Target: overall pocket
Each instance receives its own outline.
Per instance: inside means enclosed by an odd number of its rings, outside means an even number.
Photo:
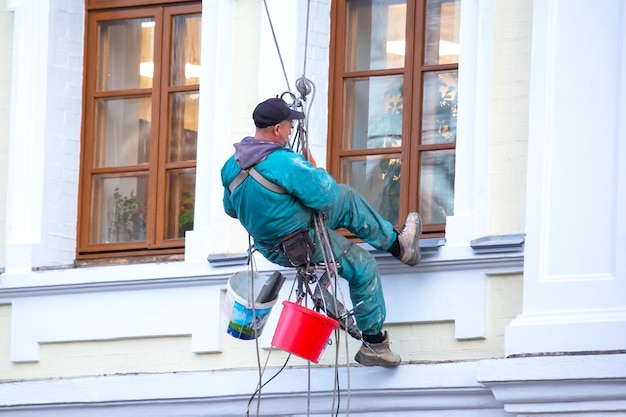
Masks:
[[[297,267],[311,262],[316,247],[309,234],[308,229],[299,229],[285,236],[280,240],[278,245],[279,251],[285,255],[293,266]]]

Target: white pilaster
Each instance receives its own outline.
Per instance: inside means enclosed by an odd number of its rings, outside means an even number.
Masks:
[[[12,65],[13,85],[11,96],[11,106],[9,140],[9,154],[7,196],[6,259],[6,272],[25,272],[31,270],[33,263],[33,254],[35,247],[41,243],[41,237],[44,185],[45,128],[47,103],[46,94],[48,83],[49,10],[50,1],[14,0],[8,2],[8,9],[14,13],[13,67]]]
[[[591,1],[548,0],[534,2],[529,132],[524,289],[523,312],[506,330],[505,355],[559,352],[581,352],[622,350],[626,348],[626,224],[624,217],[626,209],[626,4],[621,0]]]
[[[80,119],[82,106],[83,38],[84,4],[83,0],[14,0],[7,3],[9,11],[14,12],[14,24],[11,105],[9,139],[6,246],[6,272],[25,272],[40,266],[65,266],[74,262],[76,247],[76,222],[80,137]]]
[[[469,246],[471,240],[486,235],[489,210],[488,188],[490,127],[491,111],[491,88],[493,72],[492,42],[495,11],[495,0],[481,0],[462,3],[460,35],[461,39],[459,82],[459,107],[464,109],[458,116],[458,137],[463,139],[457,142],[456,154],[455,197],[454,214],[446,219],[446,246]]]
[[[194,230],[186,233],[185,261],[206,263],[209,253],[223,253],[226,249],[228,229],[228,223],[222,207],[222,196],[223,190],[220,179],[220,170],[227,157],[233,150],[229,134],[231,106],[231,89],[233,66],[233,45],[235,10],[236,4],[231,0],[204,0],[203,5],[202,48],[202,71],[200,93],[199,122],[198,131]]]

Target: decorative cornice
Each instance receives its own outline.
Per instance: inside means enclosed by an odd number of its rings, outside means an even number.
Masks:
[[[599,416],[606,412],[622,414],[626,412],[626,354],[622,353],[609,354],[600,352],[598,354],[576,355],[561,354],[488,360],[480,361],[477,372],[477,380],[492,390],[496,398],[504,404],[505,411],[518,415],[549,416],[576,413]]]
[[[525,235],[521,234],[489,236],[472,240],[470,248],[447,248],[445,239],[441,238],[421,239],[419,245],[422,252],[422,260],[416,268],[411,268],[401,264],[387,252],[379,251],[366,244],[360,244],[369,249],[377,260],[382,273],[400,273],[410,271],[443,271],[465,269],[483,269],[491,271],[500,270],[504,273],[511,273],[522,272],[524,257],[524,243]],[[211,254],[206,259],[215,267],[238,265],[245,265],[248,260],[248,253],[239,253],[235,254]]]
[[[188,266],[183,262],[174,262],[167,264],[168,268],[150,266],[150,271],[141,265],[121,266],[111,266],[99,268],[76,268],[64,271],[52,271],[32,272],[33,276],[41,276],[32,282],[16,276],[11,277],[11,285],[0,286],[0,300],[16,297],[109,291],[211,285],[223,285],[238,267],[245,267],[248,262],[248,253],[236,254],[212,254],[207,257],[209,266],[193,265]],[[487,274],[499,274],[522,273],[524,263],[523,235],[512,235],[496,238],[497,244],[490,238],[482,240],[473,247],[445,247],[445,239],[424,239],[419,243],[422,250],[422,261],[415,267],[409,267],[400,263],[387,252],[378,251],[365,244],[376,259],[382,276],[426,272],[440,272],[480,270]],[[264,268],[276,267],[289,278],[295,276],[295,269],[283,268],[269,263]],[[6,274],[1,274],[0,281],[10,279]],[[92,274],[94,279],[84,279]],[[125,278],[119,276],[122,270]],[[72,278],[65,277],[71,273]],[[102,271],[110,271],[109,275]]]

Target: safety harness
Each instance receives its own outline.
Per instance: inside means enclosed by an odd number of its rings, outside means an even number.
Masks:
[[[247,178],[250,176],[258,183],[267,189],[276,193],[282,194],[286,194],[287,192],[284,188],[270,181],[260,173],[253,166],[246,169],[241,169],[240,171],[231,182],[228,187],[231,193]],[[265,159],[265,156],[261,161]]]

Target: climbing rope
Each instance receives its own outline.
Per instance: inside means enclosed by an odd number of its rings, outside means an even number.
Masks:
[[[302,111],[305,115],[305,119],[297,121],[294,134],[290,145],[293,150],[300,153],[310,162],[315,163],[309,148],[308,133],[308,123],[310,111],[315,98],[315,84],[306,77],[310,12],[311,0],[307,0],[305,38],[302,76],[296,80],[295,86],[299,97],[292,92],[282,56],[267,3],[267,0],[263,0],[264,6],[273,38],[280,62],[287,89],[280,97],[288,103],[293,110]],[[338,292],[337,279],[337,266],[324,222],[323,213],[315,212],[315,229],[318,239],[321,244],[324,266],[329,279],[334,283],[331,293],[335,298],[334,302],[337,306],[336,296]],[[335,369],[332,408],[334,415],[338,415],[340,406],[338,362],[339,350],[339,333],[335,332],[336,355],[335,360]],[[259,379],[256,391],[250,399],[245,416],[247,416],[254,396],[258,396],[257,407],[257,416],[259,411],[262,388],[279,374],[286,367],[287,361],[274,376],[262,384],[263,373],[267,364],[261,369],[258,341],[257,342],[257,361],[259,369]],[[345,337],[347,372],[347,401],[346,416],[349,416],[350,402],[350,370],[348,339],[348,334],[346,330]],[[309,361],[308,369],[307,417],[310,414],[311,377]],[[342,294],[342,302],[345,300]],[[292,354],[287,357],[288,361]],[[251,270],[256,269],[251,266]]]
[[[283,73],[288,90],[290,90],[289,82],[281,53],[276,36],[271,17],[267,4],[267,0],[263,0],[263,1],[267,16],[271,31],[282,68]]]

